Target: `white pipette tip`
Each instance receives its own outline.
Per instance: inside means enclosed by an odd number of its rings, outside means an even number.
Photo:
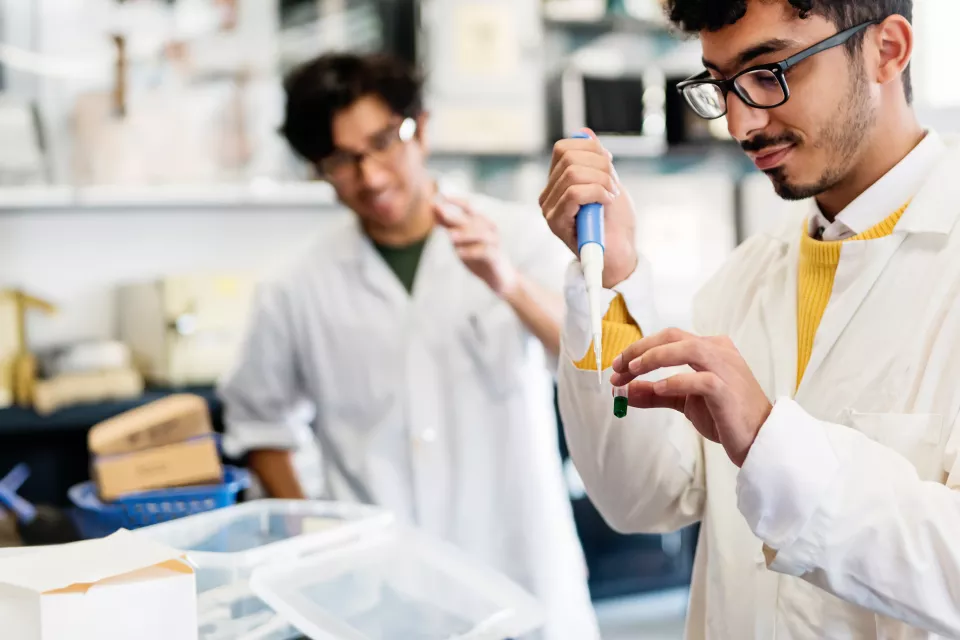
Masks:
[[[594,351],[597,362],[598,380],[602,387],[602,325],[603,311],[601,307],[602,288],[602,277],[604,262],[604,250],[599,244],[589,243],[580,248],[580,257],[585,281],[590,319],[591,333],[593,337]]]

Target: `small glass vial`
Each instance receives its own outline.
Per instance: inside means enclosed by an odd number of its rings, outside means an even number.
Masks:
[[[615,416],[620,419],[624,418],[627,414],[628,410],[628,391],[627,387],[614,387],[614,397],[613,412]]]

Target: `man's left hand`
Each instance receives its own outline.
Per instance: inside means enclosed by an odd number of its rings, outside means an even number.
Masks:
[[[467,202],[443,196],[434,205],[434,210],[437,221],[448,230],[451,239],[460,259],[471,272],[485,282],[496,295],[502,298],[508,298],[519,284],[519,274],[501,248],[498,229],[492,220],[471,208]]]
[[[772,411],[772,405],[733,342],[728,337],[699,337],[677,329],[670,329],[641,340],[628,347],[614,362],[611,383],[618,387],[629,386],[628,401],[631,406],[639,408],[668,408],[683,413],[704,437],[723,446],[728,456],[738,467],[742,466],[761,428]],[[635,379],[658,369],[688,365],[693,371],[672,376],[658,382],[640,381]]]

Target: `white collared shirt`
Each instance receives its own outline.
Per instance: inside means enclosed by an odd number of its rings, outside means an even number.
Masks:
[[[815,205],[809,223],[809,235],[827,241],[844,240],[857,235],[877,225],[910,201],[945,153],[947,147],[941,137],[934,131],[929,131],[922,141],[899,163],[839,213],[833,222],[829,221]]]

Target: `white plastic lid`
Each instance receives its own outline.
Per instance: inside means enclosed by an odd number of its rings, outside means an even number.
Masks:
[[[506,577],[477,563],[449,545],[397,527],[391,527],[358,541],[281,565],[266,565],[254,571],[250,583],[252,591],[305,635],[315,640],[382,640],[397,638],[408,640],[498,640],[525,635],[543,624],[542,610],[534,598]]]
[[[172,548],[188,552],[189,557],[201,567],[256,565],[269,560],[282,550],[282,555],[325,548],[392,524],[394,516],[385,510],[361,504],[311,501],[261,500],[237,505],[144,528],[137,531]]]

